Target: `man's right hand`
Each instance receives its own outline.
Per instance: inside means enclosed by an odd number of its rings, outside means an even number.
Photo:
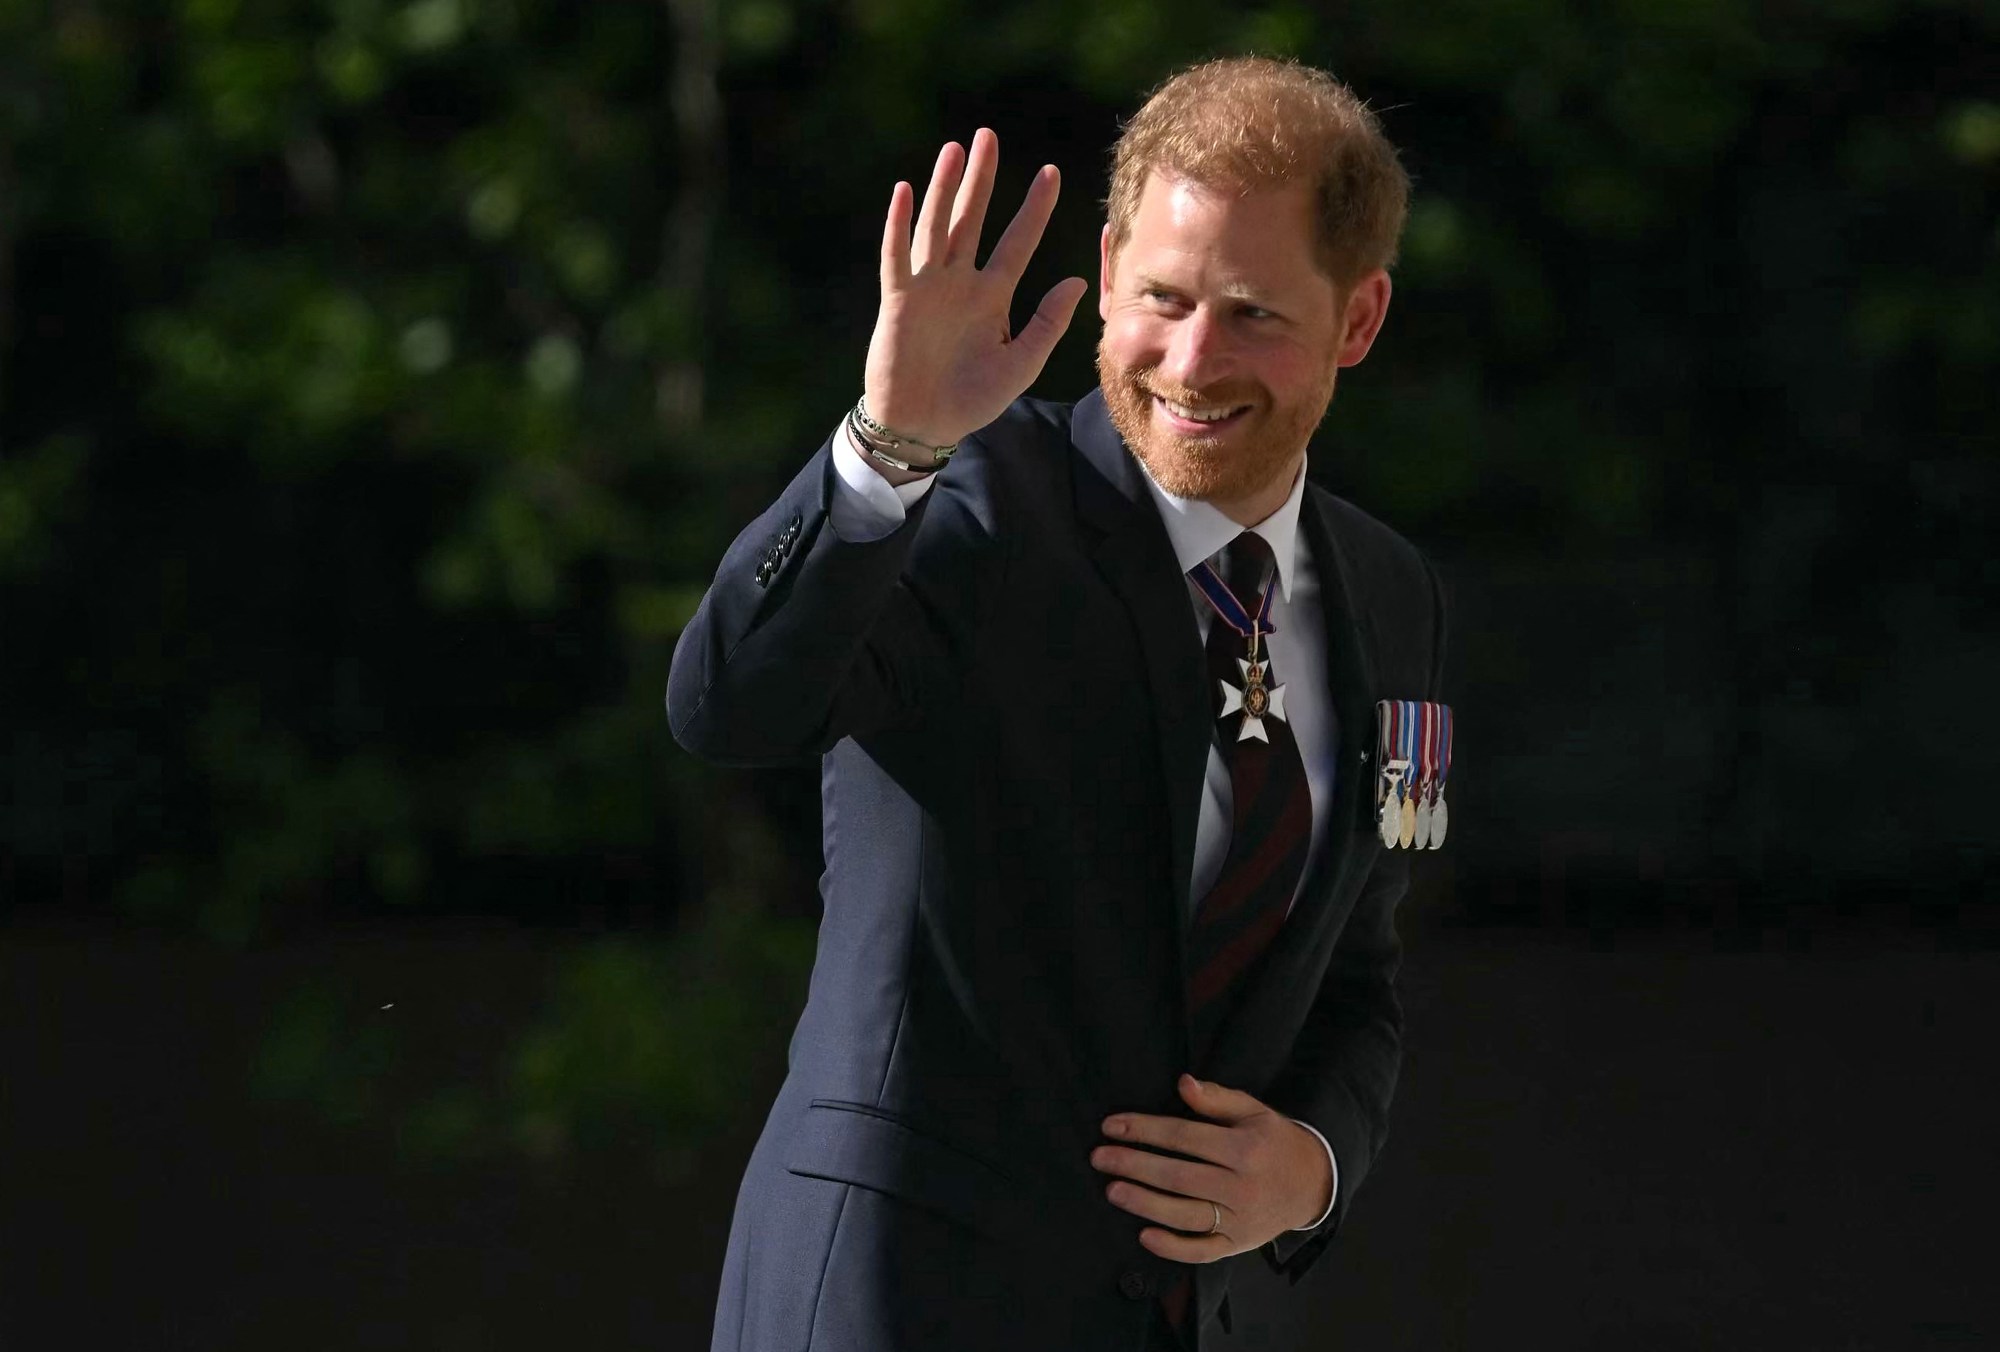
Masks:
[[[997,136],[983,127],[974,136],[969,154],[955,142],[943,147],[912,235],[912,185],[899,181],[893,190],[881,251],[881,302],[867,357],[864,388],[869,414],[891,429],[931,444],[951,444],[991,422],[1033,383],[1089,286],[1084,277],[1067,277],[1052,287],[1020,334],[1009,333],[1012,296],[1040,239],[1058,196],[1060,175],[1054,165],[1043,165],[983,269],[973,266],[997,165]]]

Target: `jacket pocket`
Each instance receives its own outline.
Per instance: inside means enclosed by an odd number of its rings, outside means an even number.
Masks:
[[[1033,1209],[1015,1180],[998,1167],[936,1136],[914,1129],[893,1114],[870,1105],[818,1098],[810,1103],[791,1136],[784,1167],[792,1174],[854,1184],[890,1195],[941,1214],[993,1239],[1025,1239]]]

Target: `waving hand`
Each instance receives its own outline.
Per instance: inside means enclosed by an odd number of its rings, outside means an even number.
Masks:
[[[994,419],[1035,381],[1089,286],[1084,277],[1067,277],[1051,288],[1018,334],[1010,332],[1009,310],[1013,295],[1043,232],[1059,193],[1059,171],[1044,164],[983,268],[974,265],[997,164],[997,136],[983,127],[973,137],[969,154],[955,142],[942,147],[920,214],[912,228],[913,189],[902,181],[893,190],[881,248],[881,302],[866,362],[865,393],[870,414],[899,432],[935,444],[952,443]]]

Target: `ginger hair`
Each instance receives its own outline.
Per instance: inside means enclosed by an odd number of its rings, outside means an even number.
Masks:
[[[1344,292],[1373,270],[1392,266],[1407,213],[1409,179],[1376,116],[1352,90],[1325,72],[1292,61],[1258,57],[1216,59],[1178,73],[1154,90],[1116,141],[1106,208],[1114,257],[1128,240],[1146,181],[1155,172],[1212,190],[1246,193],[1306,180],[1314,189],[1317,258],[1322,269]]]

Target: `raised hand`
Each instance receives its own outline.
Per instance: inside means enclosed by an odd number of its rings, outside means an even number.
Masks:
[[[997,136],[983,127],[973,137],[969,154],[955,142],[943,146],[913,232],[911,222],[914,193],[908,182],[898,182],[893,190],[881,250],[881,302],[867,357],[864,387],[869,414],[896,431],[932,444],[952,443],[992,421],[1033,383],[1089,286],[1084,277],[1067,277],[1051,288],[1019,334],[1010,333],[1009,310],[1013,295],[1039,241],[1059,193],[1059,171],[1044,164],[983,268],[974,265],[997,164]]]

